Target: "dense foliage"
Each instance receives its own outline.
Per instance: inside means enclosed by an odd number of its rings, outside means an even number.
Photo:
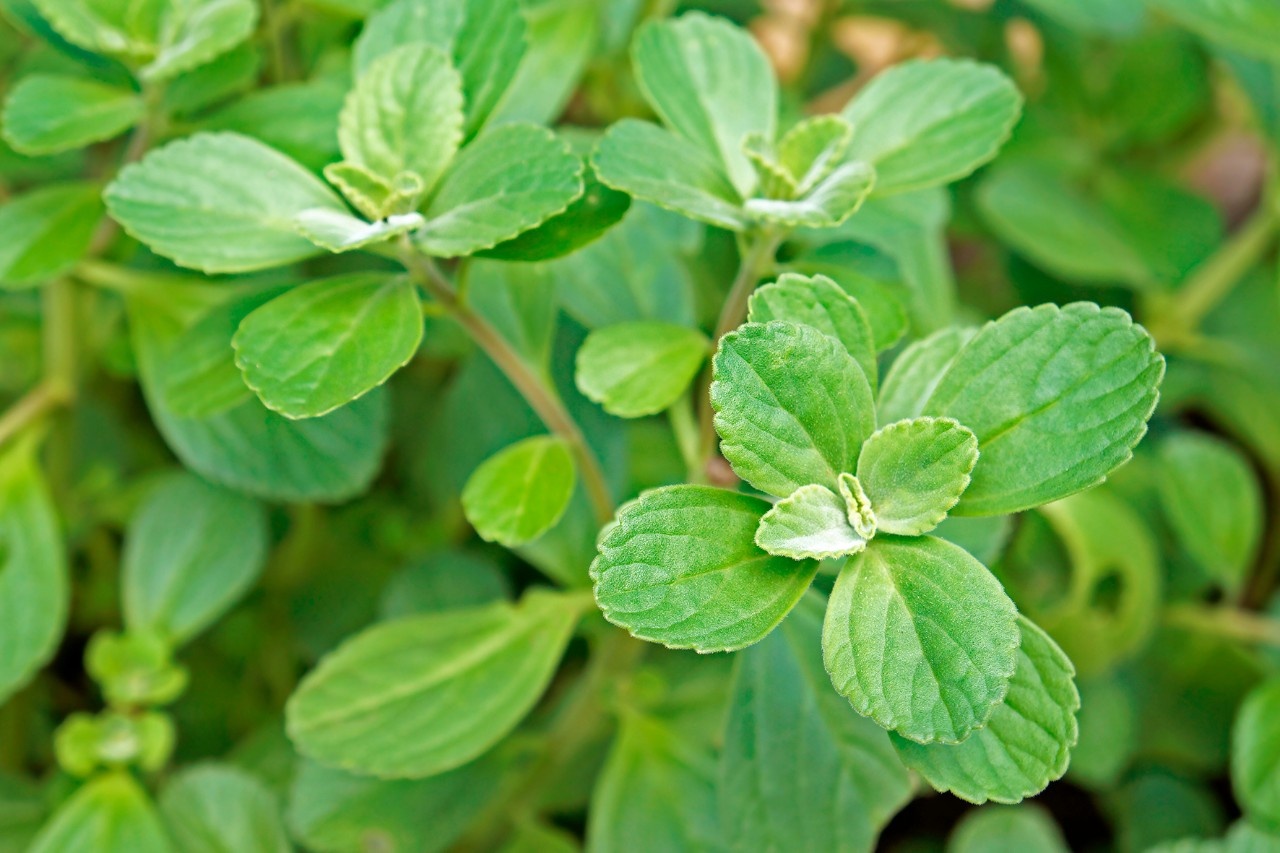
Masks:
[[[1280,7],[1272,0],[713,0],[0,0],[4,95],[0,163],[0,530],[0,851],[84,851],[842,851],[1280,851],[1280,293],[1275,250],[1280,217]]]

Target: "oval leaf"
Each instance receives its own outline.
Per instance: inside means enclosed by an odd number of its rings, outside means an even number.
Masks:
[[[868,497],[879,530],[893,534],[913,536],[922,534],[936,527],[960,498],[970,481],[970,474],[978,459],[978,441],[970,430],[950,418],[919,418],[890,424],[874,433],[863,446],[857,465],[857,477]]]
[[[755,536],[755,543],[767,553],[799,559],[827,559],[858,553],[866,547],[867,539],[852,527],[845,498],[820,485],[813,484],[803,487],[774,505],[762,518]]]
[[[82,78],[47,74],[32,74],[23,78],[14,86],[5,102],[3,117],[4,136],[17,152],[29,155],[49,154],[84,147],[88,144],[114,138],[142,119],[145,109],[138,93]]]
[[[576,384],[584,395],[603,406],[606,411],[619,417],[634,418],[662,412],[675,402],[695,378],[707,355],[708,341],[698,330],[667,323],[650,321],[614,325],[592,332],[578,351],[576,363]]]
[[[512,445],[486,460],[469,478],[462,492],[462,505],[467,518],[483,539],[513,547],[535,540],[556,524],[568,506],[574,490],[576,471],[571,451],[567,443],[557,436],[535,436]]]

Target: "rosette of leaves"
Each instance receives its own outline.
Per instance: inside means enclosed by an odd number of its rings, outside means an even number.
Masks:
[[[1085,303],[1017,309],[974,332],[949,330],[917,342],[900,354],[882,383],[875,383],[875,347],[859,303],[828,280],[790,275],[754,294],[747,323],[722,339],[713,362],[712,402],[721,451],[739,478],[763,496],[697,484],[651,490],[623,507],[603,535],[591,570],[597,601],[607,619],[643,639],[702,652],[731,651],[753,645],[771,632],[802,597],[824,560],[844,560],[829,599],[822,635],[824,664],[834,686],[858,711],[892,732],[901,758],[936,787],[975,801],[1018,801],[1063,774],[1076,734],[1077,697],[1071,662],[1045,633],[1019,613],[999,582],[972,554],[930,533],[946,515],[1000,516],[1048,503],[1095,485],[1129,458],[1153,411],[1165,365],[1148,334],[1121,310]]]

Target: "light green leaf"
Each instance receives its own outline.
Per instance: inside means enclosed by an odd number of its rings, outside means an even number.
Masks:
[[[161,812],[177,844],[184,853],[290,853],[293,849],[283,827],[278,804],[272,792],[253,776],[230,765],[207,763],[188,767],[171,777],[159,796]]]
[[[884,730],[853,712],[846,701],[831,690],[820,652],[824,600],[814,592],[805,597],[772,635],[737,656],[737,669],[726,729],[718,785],[720,812],[729,850],[871,851],[879,831],[911,795],[911,780],[894,753]]]
[[[797,192],[802,195],[806,194],[836,170],[851,140],[853,129],[840,115],[820,115],[807,118],[796,125],[784,135],[777,145],[778,162],[794,180]]]
[[[417,0],[393,0],[369,16],[353,46],[353,64],[357,79],[378,59],[403,46],[417,44],[433,45],[453,56],[453,47],[471,2],[467,0],[440,0],[425,4]]]
[[[140,70],[140,76],[146,80],[167,80],[206,63],[248,39],[256,27],[258,16],[258,5],[252,0],[168,0],[166,13],[157,29],[158,43],[154,58]],[[94,0],[79,0],[87,5]]]
[[[937,790],[951,793],[970,802],[1016,803],[1036,794],[1066,773],[1070,752],[1078,737],[1076,713],[1081,705],[1070,660],[1046,633],[1023,616],[1017,617],[1021,636],[1017,666],[1004,701],[992,712],[986,724],[960,744],[920,744],[892,734],[892,741],[904,763],[924,777]]]
[[[720,175],[726,176],[742,197],[751,196],[757,177],[742,147],[746,135],[757,132],[770,141],[775,136],[778,105],[777,83],[767,57],[749,33],[726,20],[694,12],[673,20],[646,23],[639,31],[632,45],[632,61],[642,93],[666,125],[715,160]],[[654,166],[675,165],[655,158]]]
[[[708,353],[708,340],[699,330],[652,320],[608,326],[591,333],[578,351],[576,363],[576,383],[582,393],[618,417],[635,418],[662,412],[676,401],[697,375]]]
[[[869,163],[876,168],[876,194],[885,195],[948,183],[963,178],[994,157],[1020,115],[1022,98],[1013,83],[995,67],[957,59],[914,60],[892,67],[876,76],[841,112],[855,130],[846,157]]]
[[[462,493],[462,505],[467,518],[483,539],[512,547],[535,540],[557,523],[567,508],[576,483],[576,468],[570,448],[565,440],[557,436],[535,436],[512,445],[486,460],[469,478]]]
[[[33,842],[28,853],[66,853],[70,851],[129,851],[133,853],[173,853],[174,849],[156,812],[146,793],[127,772],[117,771],[100,776],[87,783],[61,805]]]
[[[871,192],[876,180],[876,173],[867,163],[852,161],[839,166],[804,195],[792,200],[753,198],[745,202],[745,210],[748,214],[768,222],[792,227],[829,228],[840,225],[858,209]]]
[[[95,53],[122,55],[138,59],[149,57],[155,50],[158,31],[170,0],[142,0],[132,3],[95,2],[91,0],[34,0],[34,5],[54,29],[70,43]]]
[[[723,338],[714,360],[714,378],[710,393],[723,454],[738,475],[759,490],[779,497],[788,495],[802,486],[817,483],[835,490],[839,473],[853,471],[862,442],[875,430],[875,415],[870,387],[860,366],[839,341],[812,327],[778,322],[750,323]]]
[[[865,536],[852,526],[848,507],[844,498],[824,486],[813,484],[801,488],[774,505],[761,519],[754,541],[760,548],[771,554],[799,559],[827,559],[858,553],[866,547],[868,536],[874,534],[874,527]]]
[[[977,435],[981,454],[970,485],[953,512],[963,515],[999,515],[1038,506],[1093,486],[1130,458],[1155,407],[1165,364],[1147,332],[1119,308],[1101,308],[1091,303],[1075,303],[1062,308],[1052,305],[1019,308],[984,326],[957,355],[924,406],[924,414],[955,418]]]
[[[385,778],[421,778],[445,772],[475,759],[508,734],[541,697],[555,670],[583,607],[581,597],[533,589],[516,605],[497,603],[479,608],[413,617],[381,623],[354,636],[323,659],[303,681],[286,706],[288,734],[303,755],[336,767]]]
[[[154,488],[136,512],[128,528],[122,562],[122,595],[126,626],[132,631],[155,632],[177,644],[188,641],[232,607],[252,586],[266,564],[269,536],[265,509],[254,500],[209,484],[187,474],[173,476]]]
[[[971,811],[963,817],[948,840],[947,853],[1069,853],[1062,831],[1048,814],[1038,806],[1028,804],[1019,806],[990,806]]]
[[[293,419],[322,416],[359,398],[384,382],[413,357],[424,334],[421,308],[416,289],[406,278],[376,273],[355,273],[314,282],[292,289],[245,316],[232,340],[236,362],[248,384],[267,407]]]
[[[828,277],[820,275],[808,277],[788,272],[775,281],[758,289],[750,296],[748,320],[754,323],[779,321],[810,326],[838,340],[857,361],[874,392],[876,388],[878,373],[874,335],[860,304]]]
[[[375,60],[360,77],[346,101],[340,117],[339,143],[345,159],[391,182],[407,171],[421,178],[423,193],[430,192],[449,166],[462,141],[463,107],[462,80],[445,53],[438,48],[422,43],[403,46]]]
[[[921,415],[928,400],[965,344],[977,333],[976,329],[952,326],[940,330],[921,340],[915,341],[898,354],[886,375],[877,400],[877,411],[880,422],[887,423],[915,418]]]
[[[740,195],[721,173],[715,160],[695,145],[672,132],[650,123],[631,119],[624,119],[612,125],[599,142],[591,158],[591,164],[603,183],[637,198],[700,221],[735,231],[745,230],[752,222],[743,209]]]
[[[754,536],[769,503],[752,496],[709,487],[682,485],[650,490],[620,509],[616,522],[603,534],[591,571],[597,601],[607,619],[639,637],[674,648],[693,648],[700,652],[731,651],[756,643],[773,629],[807,589],[817,569],[817,562],[797,563],[787,558],[771,556],[755,545]]]
[[[0,206],[0,232],[5,236],[0,242],[0,283],[9,287],[37,284],[66,272],[80,260],[87,250],[95,228],[103,213],[100,185],[89,183],[51,184],[17,197]]]
[[[385,178],[358,164],[344,161],[326,165],[323,171],[325,177],[360,212],[374,222],[359,224],[377,229],[381,224],[377,220],[397,216],[402,218],[414,211],[421,201],[425,188],[422,178],[415,173],[401,172],[390,178]],[[336,224],[352,218],[347,215],[324,210]],[[329,242],[350,243],[349,235]],[[357,227],[346,223],[343,230],[351,230]],[[419,218],[412,227],[416,227],[423,221]],[[298,217],[305,219],[308,211]]]
[[[1233,789],[1247,816],[1257,825],[1272,832],[1280,832],[1280,776],[1275,772],[1280,756],[1280,680],[1273,678],[1253,690],[1241,705],[1233,727],[1230,766]]]
[[[1247,458],[1232,445],[1207,433],[1185,431],[1173,434],[1160,445],[1159,493],[1161,504],[1182,549],[1212,577],[1232,592],[1238,592],[1246,581],[1260,541],[1263,522],[1263,498],[1261,486]]]
[[[387,240],[415,230],[424,224],[424,218],[418,213],[387,216],[375,222],[367,222],[357,217],[327,208],[315,208],[300,212],[295,218],[295,225],[299,233],[316,245],[335,253],[350,251]]]
[[[1016,665],[1019,634],[1016,609],[999,583],[984,566],[957,545],[932,537],[903,539],[879,537],[842,569],[830,598],[823,634],[824,662],[837,691],[848,697],[854,709],[906,738],[922,743],[959,743],[987,722],[1006,694]]]
[[[167,144],[122,170],[105,194],[109,213],[133,236],[180,265],[200,269],[208,273],[249,271],[284,265],[319,254],[321,250],[295,230],[296,214],[316,208],[346,213],[345,206],[324,183],[283,154],[251,138],[232,133],[202,133]]]
[[[0,458],[0,650],[0,704],[30,680],[37,670],[50,661],[60,643],[67,621],[69,589],[66,557],[54,505],[42,477],[32,442],[24,438],[13,443]]]
[[[1273,36],[1280,31],[1280,8],[1266,0],[1150,0],[1153,7],[1171,16],[1179,23],[1208,40],[1253,56],[1273,62],[1280,62],[1280,45]]]
[[[4,139],[18,152],[29,155],[50,154],[83,147],[89,144],[113,138],[131,127],[140,120],[144,112],[144,105],[138,93],[83,78],[49,74],[31,74],[21,79],[11,90],[5,102],[3,115]]]
[[[583,162],[548,129],[526,124],[509,124],[488,131],[461,150],[426,211],[428,221],[415,235],[415,240],[424,251],[437,256],[454,257],[488,249],[533,228],[567,209],[583,192]]]
[[[857,476],[870,501],[879,529],[887,533],[910,536],[920,535],[936,527],[964,493],[979,455],[978,441],[970,430],[950,418],[919,418],[890,424],[874,433],[863,446],[857,465]]]
[[[342,81],[329,77],[320,77],[304,83],[290,83],[258,89],[247,94],[212,115],[202,123],[205,129],[237,132],[254,137],[296,160],[308,169],[318,171],[333,163],[340,155],[337,139],[338,118],[348,89]]]

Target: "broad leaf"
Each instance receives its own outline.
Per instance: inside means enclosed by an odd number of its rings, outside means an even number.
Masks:
[[[169,10],[158,31],[158,45],[154,58],[140,70],[142,78],[150,80],[167,80],[206,63],[244,41],[253,33],[258,17],[258,5],[252,0],[170,0]]]
[[[938,59],[902,63],[880,73],[846,106],[842,114],[855,129],[846,156],[872,164],[876,172],[876,194],[883,195],[958,181],[994,157],[1020,115],[1022,99],[1014,84],[996,68],[966,60]]]
[[[513,124],[491,129],[462,149],[426,210],[427,222],[415,235],[416,242],[427,253],[447,257],[465,255],[497,245],[535,227],[564,210],[583,193],[583,163],[564,142],[547,129],[527,124]]]
[[[69,589],[66,557],[54,505],[43,480],[32,443],[24,437],[11,445],[0,458],[0,650],[0,704],[31,679],[35,672],[52,658],[61,640],[67,620]]]
[[[923,412],[926,404],[959,352],[976,333],[974,329],[953,326],[945,328],[909,345],[897,356],[886,375],[877,400],[877,411],[880,422],[887,423],[919,417]]]
[[[1027,804],[1019,806],[989,806],[968,812],[957,825],[948,842],[947,853],[1038,853],[1070,853],[1062,831],[1047,812],[1038,806]]]
[[[275,795],[253,776],[232,766],[208,763],[189,767],[170,778],[160,794],[160,810],[174,839],[183,853],[288,853],[293,850],[284,829]]]
[[[824,486],[812,484],[803,487],[777,503],[763,516],[755,536],[755,543],[768,553],[798,559],[827,559],[858,553],[865,548],[869,537],[874,534],[874,528],[859,531],[852,525],[846,500]]]
[[[910,798],[911,783],[882,729],[854,713],[846,701],[831,690],[820,652],[823,599],[810,593],[767,639],[736,656],[737,668],[721,758],[718,791],[721,817],[728,847],[735,850],[870,851],[886,821]]]
[[[1029,620],[1019,616],[1021,639],[1017,666],[1004,701],[993,712],[985,725],[960,744],[920,744],[892,734],[893,743],[905,764],[923,776],[936,790],[950,792],[970,802],[1015,803],[1038,793],[1065,773],[1078,733],[1076,713],[1081,705],[1071,662],[1051,638]]]
[[[133,4],[101,3],[92,0],[33,0],[40,13],[57,32],[70,43],[94,53],[113,54],[141,58],[151,55],[155,51],[158,28],[168,5],[167,0],[141,0]]]
[[[641,28],[632,45],[632,62],[642,92],[666,125],[715,159],[720,174],[726,176],[742,197],[750,196],[757,182],[754,171],[742,148],[745,136],[755,132],[770,140],[775,136],[778,105],[777,83],[767,57],[749,33],[725,20],[689,12],[677,19],[650,23]],[[674,165],[655,159],[653,165]]]
[[[914,420],[896,422],[877,431],[864,443],[857,465],[857,476],[869,499],[879,529],[888,533],[915,537],[936,527],[961,497],[969,483],[970,474],[979,458],[978,441],[970,430],[953,420],[945,418],[918,418]]]
[[[462,504],[467,518],[482,538],[512,547],[535,540],[557,523],[567,508],[576,484],[576,467],[568,444],[559,436],[535,436],[512,445],[486,460],[469,478],[462,493]]]
[[[1275,771],[1280,757],[1280,680],[1272,679],[1255,688],[1240,707],[1232,732],[1231,773],[1233,791],[1248,817],[1257,825],[1272,832],[1280,832],[1280,779]]]
[[[1132,456],[1132,448],[1145,433],[1147,421],[1155,406],[1165,366],[1148,333],[1121,310],[1076,302],[1063,308],[1051,305],[1018,308],[985,326],[957,355],[924,406],[923,414],[952,417],[977,435],[981,454],[968,489],[954,511],[963,515],[997,515],[1018,511],[1053,501],[1095,485]]]
[[[114,771],[91,780],[61,805],[33,842],[28,853],[65,853],[72,850],[125,851],[132,853],[172,853],[173,848],[157,812],[143,789],[127,771]]]
[[[906,738],[922,743],[959,743],[985,724],[1006,694],[1015,669],[1019,639],[1016,609],[999,583],[984,566],[957,545],[932,537],[905,539],[879,537],[842,569],[831,595],[823,631],[824,662],[837,691],[848,697],[854,709]]]
[[[0,284],[11,287],[37,284],[66,272],[78,262],[88,249],[95,228],[103,213],[100,185],[88,183],[51,184],[19,196],[0,206],[0,231],[5,237],[0,243]]]
[[[245,380],[267,407],[293,419],[322,416],[360,397],[381,384],[413,357],[424,334],[421,308],[416,289],[406,278],[376,273],[355,273],[301,285],[274,299],[246,316],[232,340],[237,364]]]
[[[113,138],[131,127],[141,119],[145,110],[141,96],[137,93],[84,78],[46,74],[31,74],[21,79],[11,90],[5,102],[3,118],[5,140],[18,152],[29,155],[49,154],[83,147],[89,144]]]
[[[475,759],[508,734],[540,698],[555,671],[583,606],[581,597],[533,589],[516,605],[497,603],[478,608],[417,616],[381,623],[352,637],[323,659],[305,679],[286,707],[288,735],[303,755],[330,765],[385,778],[421,778],[448,771]]]
[[[608,620],[639,637],[674,648],[693,648],[700,652],[733,651],[757,642],[771,631],[806,591],[817,569],[816,562],[797,563],[787,558],[770,556],[754,543],[755,532],[769,504],[759,498],[710,487],[682,485],[650,490],[620,509],[616,522],[603,534],[591,571],[597,602]]]
[[[876,172],[866,163],[855,161],[842,164],[805,194],[795,199],[752,198],[744,206],[747,213],[764,221],[790,227],[831,228],[839,225],[855,212],[871,192],[876,180]]]
[[[860,366],[839,341],[812,327],[772,321],[768,324],[750,323],[724,337],[714,358],[714,378],[710,393],[723,454],[739,476],[761,491],[781,497],[813,482],[836,490],[838,474],[853,471],[861,445],[876,427],[870,386]]]
[[[612,325],[591,333],[577,353],[576,384],[584,395],[603,406],[605,410],[620,417],[633,418],[660,413],[671,406],[690,385],[706,359],[709,347],[706,337],[696,329],[665,323],[649,321]]]
[[[233,133],[204,133],[172,142],[122,170],[105,194],[109,212],[130,234],[178,264],[211,273],[249,271],[288,264],[318,254],[321,250],[295,230],[294,219],[298,213],[316,208],[345,213],[345,206],[319,179],[281,153],[253,139]]]
[[[1280,62],[1280,45],[1273,36],[1280,31],[1280,8],[1265,0],[1151,0],[1153,7],[1173,17],[1176,21],[1204,38],[1230,48],[1275,63]]]
[[[176,644],[188,641],[228,610],[249,590],[266,565],[269,536],[265,509],[254,500],[209,484],[183,473],[158,484],[135,513],[126,535],[121,581],[125,623],[131,631],[156,633]]]

